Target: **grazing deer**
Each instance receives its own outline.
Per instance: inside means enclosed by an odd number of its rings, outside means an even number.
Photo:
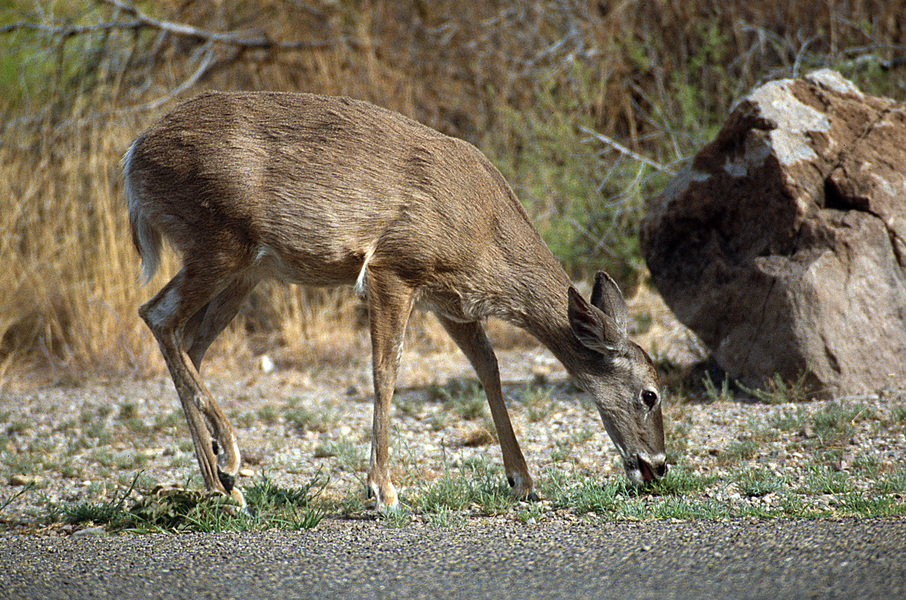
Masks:
[[[241,463],[235,432],[200,378],[199,368],[207,348],[237,313],[242,301],[262,278],[322,286],[350,284],[367,300],[372,348],[374,395],[373,432],[367,486],[380,509],[397,507],[397,495],[388,472],[389,405],[394,391],[405,326],[416,303],[432,310],[474,367],[486,393],[500,443],[508,481],[519,498],[534,498],[533,482],[510,422],[502,393],[496,357],[480,322],[488,316],[498,317],[529,331],[554,353],[582,389],[591,394],[633,484],[655,481],[666,473],[661,405],[656,370],[646,353],[627,337],[627,309],[621,293],[609,275],[597,273],[590,303],[580,295],[532,225],[520,203],[498,170],[473,145],[447,136],[396,113],[353,99],[290,93],[207,93],[182,104],[134,141],[122,160],[133,242],[142,259],[146,281],[158,268],[163,237],[183,254],[183,268],[139,311],[159,344],[187,419],[206,488],[229,494],[245,504],[235,480]]]

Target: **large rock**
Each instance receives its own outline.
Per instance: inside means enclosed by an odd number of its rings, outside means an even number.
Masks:
[[[656,286],[678,318],[702,338],[719,364],[732,377],[750,385],[759,385],[776,373],[791,381],[804,375],[814,388],[830,392],[857,392],[906,387],[906,107],[889,99],[866,95],[836,73],[824,69],[800,79],[775,81],[764,85],[736,105],[721,132],[651,203],[641,230],[642,247]]]

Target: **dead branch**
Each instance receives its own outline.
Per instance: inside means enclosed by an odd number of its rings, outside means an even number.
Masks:
[[[89,25],[62,25],[58,26],[22,21],[6,25],[0,28],[0,34],[8,33],[20,30],[28,30],[37,31],[64,38],[98,32],[104,32],[117,29],[122,30],[136,29],[144,26],[144,24],[137,20],[131,21],[119,21],[100,23]]]
[[[635,152],[609,137],[605,135],[592,130],[583,126],[578,126],[582,131],[592,136],[599,141],[604,143],[610,146],[619,152],[628,156],[635,160],[643,163],[659,171],[664,172],[670,175],[676,175],[675,171]]]
[[[243,50],[252,49],[287,51],[294,51],[324,49],[340,43],[347,43],[354,46],[360,45],[355,39],[344,36],[333,40],[309,41],[292,41],[272,40],[263,32],[251,34],[232,31],[222,32],[208,30],[181,23],[154,18],[144,13],[134,6],[128,5],[118,0],[101,0],[105,3],[131,16],[133,20],[123,21],[112,21],[87,25],[53,25],[21,21],[0,27],[0,34],[23,30],[29,30],[42,32],[65,39],[79,35],[116,30],[135,30],[145,28],[154,29],[168,34],[199,39],[209,44],[220,44],[238,47]]]
[[[209,43],[216,43],[236,46],[247,49],[282,50],[307,50],[328,48],[339,42],[355,43],[354,40],[345,37],[338,40],[310,41],[303,41],[289,42],[271,39],[263,32],[259,32],[254,38],[239,32],[219,32],[207,30],[181,23],[157,19],[144,13],[134,6],[127,5],[119,0],[101,0],[104,2],[132,16],[140,26],[156,29],[170,34],[201,39]]]

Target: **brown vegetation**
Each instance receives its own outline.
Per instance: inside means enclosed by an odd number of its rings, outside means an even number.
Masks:
[[[141,2],[133,9],[119,0],[0,1],[0,291],[0,383],[26,368],[40,367],[57,379],[71,379],[88,372],[141,374],[160,368],[157,352],[135,311],[172,272],[174,259],[148,288],[138,287],[138,261],[130,245],[118,160],[134,136],[176,103],[204,89],[291,90],[351,95],[397,110],[480,146],[509,178],[553,250],[576,278],[603,266],[627,287],[638,283],[644,272],[635,237],[645,197],[662,186],[674,164],[692,155],[717,130],[732,103],[758,82],[825,66],[838,69],[866,91],[902,99],[906,94],[906,2],[892,1],[755,2],[552,0],[529,1],[247,0]],[[333,361],[355,345],[356,304],[343,293],[271,287],[260,290],[220,346],[252,354],[279,347],[308,351],[319,348]],[[660,170],[613,149],[608,137],[664,169]],[[416,322],[414,335],[434,339],[431,327]]]

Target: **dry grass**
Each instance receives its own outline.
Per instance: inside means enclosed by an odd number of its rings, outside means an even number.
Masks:
[[[118,29],[70,35],[17,28],[0,35],[0,108],[3,115],[0,154],[0,383],[35,369],[58,381],[77,381],[86,375],[148,374],[163,367],[136,310],[178,268],[172,255],[150,287],[138,287],[138,262],[129,242],[118,160],[136,134],[180,100],[204,89],[284,89],[349,95],[377,102],[477,144],[493,157],[514,184],[554,250],[576,277],[601,264],[627,285],[638,283],[644,270],[635,245],[635,227],[646,197],[665,181],[607,147],[588,142],[579,125],[606,134],[665,165],[689,156],[714,133],[733,100],[762,79],[833,65],[870,91],[904,97],[903,68],[882,70],[883,62],[903,55],[902,2],[817,3],[763,2],[595,2],[552,0],[537,2],[389,1],[299,3],[227,0],[218,3],[165,1],[138,5],[156,17],[219,31],[265,32],[273,40],[325,42],[321,49],[281,52],[205,44],[199,39],[161,35],[152,29]],[[361,348],[361,311],[347,293],[270,287],[262,288],[213,352],[255,354],[282,348],[313,360],[342,361]],[[23,21],[59,28],[131,19],[105,2],[11,0],[0,3],[0,26]],[[420,318],[411,333],[413,343],[450,347],[436,323]],[[498,338],[506,344],[526,343],[523,338],[502,327]],[[204,63],[210,68],[195,82],[192,77]]]

